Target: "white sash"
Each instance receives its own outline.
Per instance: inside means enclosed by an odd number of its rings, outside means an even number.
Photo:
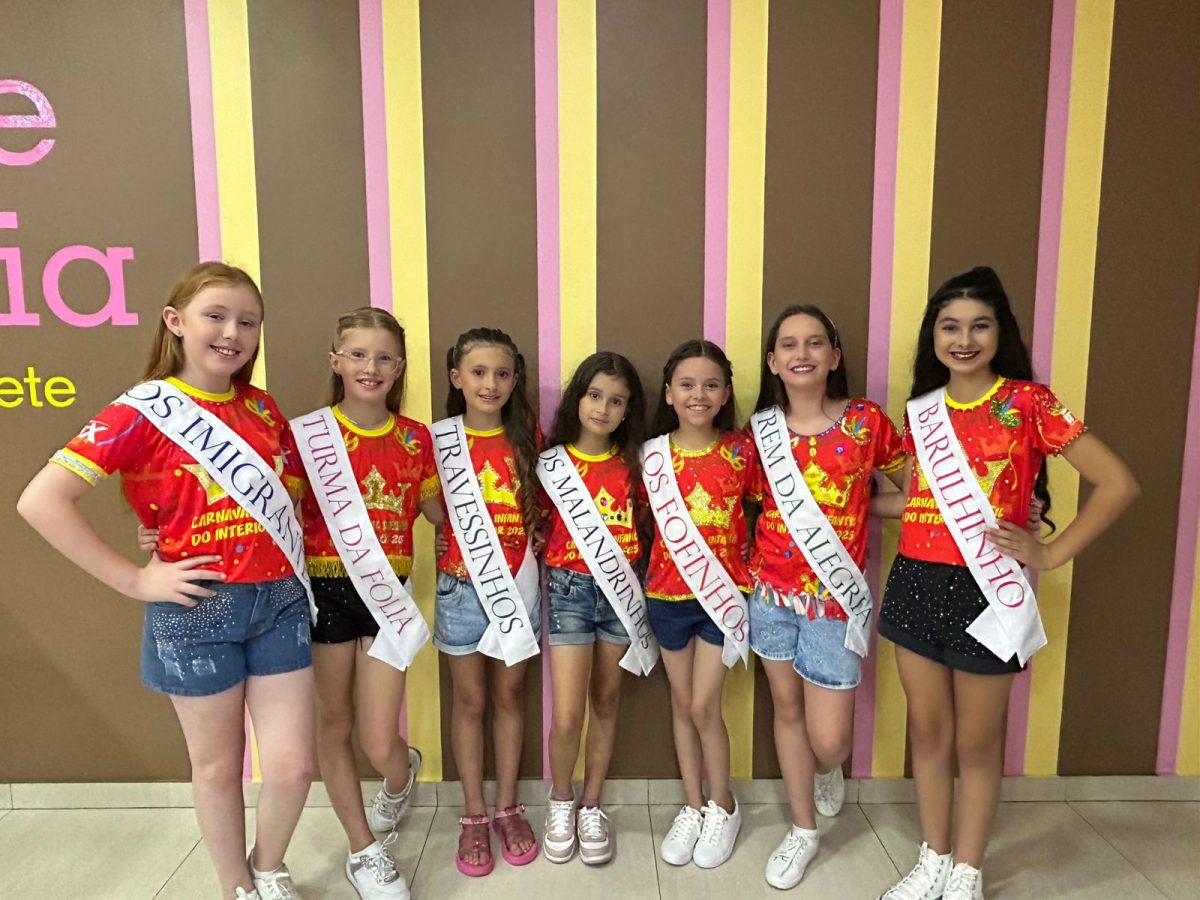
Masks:
[[[135,408],[164,435],[191,455],[217,484],[263,528],[284,554],[308,596],[312,621],[316,621],[316,609],[305,564],[303,535],[288,492],[275,472],[249,444],[216,416],[199,406],[185,393],[167,381],[155,380],[136,385],[113,401]]]
[[[677,482],[671,458],[669,435],[663,435],[645,442],[642,447],[643,478],[659,533],[673,561],[694,595],[725,636],[721,659],[727,667],[732,667],[739,657],[748,666],[748,612],[745,598],[725,568],[712,551],[691,518]]]
[[[429,638],[429,629],[410,593],[395,573],[376,534],[354,474],[346,447],[332,409],[326,407],[290,421],[310,484],[338,554],[354,587],[381,629],[368,654],[402,671],[406,669]]]
[[[939,388],[907,402],[907,412],[919,463],[942,516],[988,604],[988,608],[968,627],[967,632],[1003,660],[1010,660],[1015,654],[1022,665],[1047,642],[1033,591],[1018,562],[1000,551],[987,540],[986,530],[996,528],[996,519],[989,500],[976,479],[950,421],[943,388]]]
[[[847,614],[848,622],[844,646],[865,659],[868,652],[868,639],[872,609],[872,597],[865,578],[810,491],[793,455],[784,413],[778,406],[758,411],[751,419],[752,429],[762,463],[780,515],[787,527],[790,535],[814,572]]]
[[[431,429],[434,442],[435,460],[450,521],[472,583],[490,623],[478,647],[479,651],[493,658],[502,659],[509,666],[538,654],[539,648],[528,616],[539,593],[537,566],[527,541],[525,556],[516,578],[512,576],[495,526],[487,509],[471,459],[462,416],[457,416],[436,422]]]
[[[565,447],[557,446],[540,454],[537,470],[540,481],[562,518],[581,557],[621,621],[632,641],[620,663],[621,667],[635,674],[648,675],[659,658],[659,647],[649,627],[644,592],[624,552],[607,526]]]

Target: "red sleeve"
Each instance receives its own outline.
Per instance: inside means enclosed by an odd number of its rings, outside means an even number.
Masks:
[[[89,421],[84,427],[65,447],[54,454],[51,461],[68,469],[93,485],[109,475],[132,465],[138,458],[140,450],[145,447],[144,430],[148,426],[138,410],[131,406],[113,403],[108,406]]]
[[[873,463],[874,467],[885,473],[895,472],[904,466],[906,453],[903,441],[890,419],[877,405],[875,409],[877,424],[875,433],[876,437],[874,448],[875,452]]]
[[[911,456],[915,455],[915,444],[912,435],[908,414],[906,409],[903,419],[903,426],[901,438],[901,448],[907,455]]]
[[[1040,384],[1033,387],[1033,405],[1037,429],[1037,446],[1047,455],[1056,455],[1086,430],[1085,424],[1070,413],[1059,401],[1050,388]]]
[[[428,428],[420,423],[417,427],[418,437],[420,441],[419,466],[420,476],[420,497],[421,501],[440,495],[440,480],[436,466],[432,436]]]

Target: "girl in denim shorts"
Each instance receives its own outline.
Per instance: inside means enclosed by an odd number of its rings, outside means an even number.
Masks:
[[[763,662],[773,698],[775,747],[791,805],[792,826],[766,864],[766,880],[776,888],[789,889],[799,883],[819,844],[815,813],[830,816],[839,813],[844,796],[841,768],[851,748],[854,690],[860,680],[862,657],[846,647],[847,614],[814,573],[781,515],[765,471],[760,467],[757,473],[764,506],[756,522],[754,552],[749,565],[757,583],[750,601],[751,647]],[[899,436],[883,410],[866,399],[850,399],[840,337],[828,317],[815,306],[790,306],[779,313],[766,338],[757,411],[776,409],[785,419],[791,454],[809,490],[861,573],[867,552],[867,524],[873,470],[882,470],[899,485],[904,461]]]
[[[621,660],[632,640],[617,613],[597,583],[558,510],[547,500],[543,501],[549,515],[543,559],[548,567],[549,621],[554,705],[548,746],[552,781],[545,819],[543,854],[553,862],[567,862],[578,848],[584,864],[598,864],[612,859],[612,844],[608,820],[601,807],[601,794],[614,749],[622,675]],[[642,384],[631,362],[617,353],[601,352],[589,356],[577,369],[559,405],[548,442],[549,446],[563,445],[608,528],[629,561],[640,557],[637,518],[640,465],[637,454],[643,440],[645,407]],[[589,716],[583,790],[577,807],[571,777],[578,754],[585,711]]]
[[[147,688],[169,695],[184,733],[192,766],[195,810],[226,897],[298,897],[282,859],[308,793],[312,770],[313,702],[309,610],[305,592],[284,554],[267,532],[219,486],[201,464],[131,406],[116,402],[99,413],[28,485],[17,509],[56,549],[109,587],[146,604],[140,673]],[[162,312],[143,382],[165,380],[241,437],[293,489],[303,478],[287,424],[271,396],[249,384],[258,350],[264,305],[256,284],[244,271],[218,263],[202,263],[181,276]],[[157,552],[140,569],[103,543],[75,504],[90,487],[119,470],[123,490],[143,526],[157,530]],[[255,725],[263,778],[257,813],[255,843],[247,859],[242,804],[245,708]]]

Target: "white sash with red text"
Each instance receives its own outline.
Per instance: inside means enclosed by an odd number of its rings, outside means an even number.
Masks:
[[[862,657],[866,658],[872,610],[872,597],[865,578],[812,494],[794,457],[784,413],[778,406],[756,412],[750,421],[762,464],[779,512],[793,540],[822,584],[827,588],[847,615],[848,625],[843,646]]]
[[[510,666],[540,653],[529,616],[539,592],[537,564],[527,542],[523,563],[515,579],[511,573],[495,526],[483,498],[477,475],[473,468],[463,418],[456,416],[436,422],[431,428],[437,467],[450,522],[472,583],[490,623],[478,646],[479,651]]]
[[[113,401],[135,408],[165,436],[191,455],[217,484],[262,527],[282,551],[308,596],[312,621],[316,620],[316,611],[305,563],[303,536],[290,496],[274,469],[242,438],[220,419],[195,403],[187,394],[166,381],[154,380],[136,385]]]
[[[641,586],[623,550],[609,529],[565,447],[561,445],[541,453],[536,471],[543,487],[560,514],[582,559],[630,636],[631,643],[620,663],[621,667],[635,674],[648,675],[659,658],[660,649],[649,627],[645,597]]]
[[[712,551],[694,523],[680,491],[672,463],[669,436],[663,435],[645,442],[642,447],[643,478],[659,533],[674,563],[695,597],[725,636],[721,659],[727,667],[732,667],[739,658],[748,666],[748,611],[745,597],[725,568]]]
[[[1000,551],[988,541],[986,531],[996,527],[997,521],[992,507],[977,480],[949,418],[944,389],[940,388],[908,401],[907,408],[910,428],[921,468],[943,518],[988,604],[988,608],[967,628],[967,632],[1002,660],[1010,660],[1015,654],[1022,665],[1047,642],[1033,589],[1024,574],[1020,563]]]
[[[428,626],[408,589],[394,571],[374,529],[354,474],[345,443],[332,410],[327,407],[289,421],[309,482],[337,552],[355,589],[381,629],[367,654],[402,671],[407,669],[430,635]]]

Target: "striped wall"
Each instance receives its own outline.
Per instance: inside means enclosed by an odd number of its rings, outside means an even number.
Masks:
[[[0,482],[0,502],[14,502],[20,481],[131,379],[171,275],[199,258],[226,258],[259,276],[267,302],[266,345],[256,376],[292,415],[321,403],[329,335],[338,312],[367,303],[394,311],[409,331],[407,413],[428,422],[445,409],[445,349],[471,325],[503,326],[525,352],[544,427],[578,361],[599,347],[628,354],[656,404],[662,363],[677,342],[702,335],[727,347],[743,418],[756,397],[762,335],[786,303],[818,302],[842,331],[852,388],[885,404],[897,420],[907,393],[916,325],[932,287],[973,264],[992,263],[1006,282],[1040,377],[1139,471],[1145,494],[1134,511],[1072,565],[1043,576],[1038,587],[1050,643],[1013,687],[1006,752],[1008,774],[1200,773],[1200,321],[1200,185],[1194,175],[1200,146],[1200,10],[1185,0],[1055,0],[1046,4],[805,0],[500,0],[185,0],[133,3],[103,20],[83,10],[58,23],[33,0],[17,0],[3,76],[35,83],[55,104],[57,147],[39,165],[4,172],[0,210],[20,213],[20,228],[0,240],[22,249],[28,308],[41,308],[38,269],[68,236],[88,245],[131,244],[127,299],[142,327],[74,329],[52,319],[19,333],[29,363],[73,377],[80,395],[71,409],[2,409],[5,456],[23,476]],[[12,517],[0,517],[3,543],[34,563],[13,572],[13,595],[44,598],[6,610],[0,652],[19,674],[0,694],[14,738],[0,747],[0,768],[15,781],[178,778],[187,773],[171,713],[136,686],[136,610],[73,572],[59,572],[50,551]],[[852,772],[860,778],[906,774],[905,704],[888,643],[876,643],[857,696]],[[614,775],[674,776],[665,678],[626,679]],[[776,776],[769,690],[754,668],[731,673],[724,696],[735,777]],[[413,666],[401,729],[425,752],[424,778],[452,778],[445,667],[431,649]],[[551,693],[549,659],[529,672],[523,775],[543,775]],[[1050,468],[1055,520],[1068,522],[1085,494],[1073,470],[1059,460]],[[869,575],[879,585],[894,555],[895,529],[877,528]],[[133,522],[109,489],[96,505],[132,545]],[[97,286],[82,271],[66,270],[63,296],[83,298]],[[432,616],[433,569],[416,568],[418,602]],[[30,694],[64,716],[23,723]],[[69,752],[82,726],[91,734],[87,758]],[[48,593],[38,567],[53,567],[61,585]],[[23,133],[3,131],[4,147],[22,150]],[[432,534],[417,534],[418,556],[430,554]],[[84,614],[65,597],[97,596]],[[0,95],[0,115],[27,112]],[[56,623],[58,647],[40,638]]]

